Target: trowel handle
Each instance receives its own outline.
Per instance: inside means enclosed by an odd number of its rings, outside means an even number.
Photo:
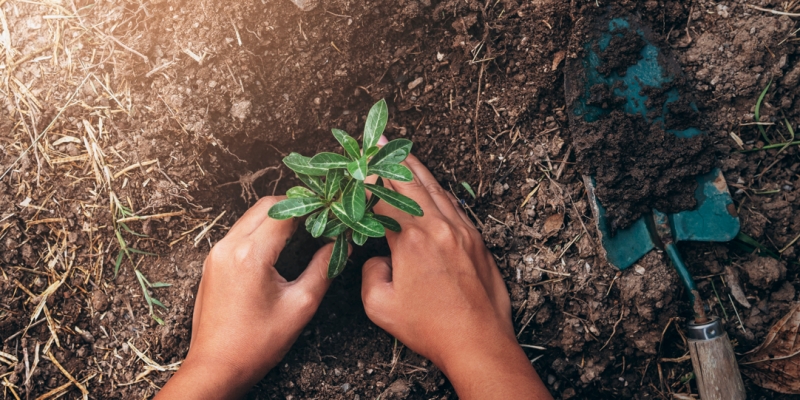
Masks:
[[[696,380],[701,400],[746,400],[746,394],[733,349],[727,335],[718,319],[713,319],[709,322],[698,324],[693,322],[689,324],[687,331],[688,342]]]

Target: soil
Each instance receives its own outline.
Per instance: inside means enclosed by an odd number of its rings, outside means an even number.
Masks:
[[[652,212],[654,208],[662,212],[673,213],[691,209],[696,206],[695,192],[697,187],[696,176],[710,172],[716,162],[710,138],[706,135],[699,135],[692,138],[680,138],[667,132],[660,125],[648,123],[644,117],[629,115],[620,110],[614,110],[607,116],[593,123],[582,124],[573,128],[572,137],[576,152],[576,158],[580,172],[595,177],[597,197],[606,210],[612,232],[629,226],[638,219]]]
[[[664,254],[653,252],[622,273],[600,258],[579,168],[579,143],[572,142],[564,91],[564,60],[577,58],[585,21],[602,12],[595,1],[503,0],[498,2],[401,0],[389,6],[348,0],[329,0],[304,13],[286,0],[93,2],[84,0],[41,3],[10,1],[0,4],[4,64],[0,103],[0,275],[0,371],[6,396],[36,397],[69,383],[46,351],[96,398],[146,398],[164,384],[188,350],[193,302],[206,253],[258,196],[278,193],[298,183],[278,161],[287,152],[312,153],[336,148],[328,129],[337,126],[358,137],[369,106],[382,97],[390,104],[389,136],[414,140],[414,150],[446,189],[452,190],[470,209],[509,287],[519,343],[544,347],[525,350],[555,398],[659,398],[697,393],[681,330],[691,313],[681,286]],[[673,50],[697,105],[729,186],[742,223],[742,233],[758,242],[681,243],[679,247],[712,314],[721,316],[739,354],[757,346],[769,329],[796,301],[800,195],[796,146],[763,148],[793,139],[783,120],[795,126],[800,117],[800,52],[791,18],[753,10],[740,1],[651,0],[615,2],[626,12],[638,13],[663,47]],[[285,360],[251,391],[248,397],[289,399],[456,398],[443,373],[368,321],[360,301],[360,266],[367,257],[389,251],[380,241],[358,250]],[[119,245],[110,204],[112,197],[147,220],[127,222],[131,230],[147,237],[120,231],[128,246],[158,255],[131,254],[113,274]],[[279,268],[288,278],[300,272],[318,242],[299,235],[283,255]],[[151,319],[135,270],[151,281],[173,284],[148,291],[166,306],[155,311],[165,325]],[[791,398],[759,388],[745,377],[749,398]],[[771,81],[760,112],[764,136],[753,123],[756,98]],[[688,123],[688,110],[675,108],[674,126]],[[738,271],[738,286],[724,277],[726,267]],[[80,391],[67,384],[65,398],[79,398]],[[730,298],[740,289],[750,308]],[[759,5],[783,10],[776,0]],[[34,315],[43,300],[47,311]],[[460,183],[473,187],[474,199]],[[62,282],[51,294],[45,289]]]

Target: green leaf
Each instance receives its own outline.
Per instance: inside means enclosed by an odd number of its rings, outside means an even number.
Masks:
[[[124,253],[125,255],[124,250],[120,249],[114,265],[114,277],[116,278],[118,274],[119,268],[123,259]]]
[[[327,237],[335,237],[340,235],[344,233],[348,228],[346,224],[337,218],[333,218],[328,220],[327,224],[323,233],[322,236]]]
[[[469,183],[465,182],[461,182],[461,184],[466,190],[473,198],[473,199],[476,198],[476,195]]]
[[[380,149],[372,158],[369,163],[370,166],[386,163],[393,164],[399,163],[405,160],[410,153],[413,144],[410,140],[404,139],[396,139],[389,142]]]
[[[305,215],[322,207],[324,204],[320,199],[314,198],[297,198],[284,200],[272,206],[268,212],[268,217],[278,220],[284,220],[293,217],[297,217]]]
[[[338,276],[344,269],[347,262],[348,252],[348,246],[346,236],[347,235],[341,234],[337,236],[329,262],[328,272],[327,274],[329,279],[332,279]]]
[[[370,190],[372,194],[377,196],[388,204],[414,216],[423,216],[424,214],[420,206],[413,200],[401,194],[386,188],[376,185],[366,184],[366,188]]]
[[[352,221],[347,215],[341,203],[333,203],[331,207],[332,213],[354,231],[370,237],[381,237],[385,236],[385,231],[382,225],[377,221],[367,216],[362,217],[360,221]]]
[[[352,235],[353,240],[355,244],[362,247],[367,240],[368,238],[369,237],[358,232],[354,231]]]
[[[325,230],[328,220],[329,211],[326,207],[317,217],[314,221],[312,227],[309,231],[314,238],[317,238],[321,236]]]
[[[770,88],[772,83],[772,78],[767,86],[763,90],[757,100],[754,111],[754,119],[756,123],[760,122],[760,111],[762,103],[766,95]],[[767,138],[765,128],[761,125],[757,125],[762,137],[768,145],[772,142]]]
[[[303,156],[297,153],[293,152],[283,159],[283,163],[288,167],[297,173],[314,176],[325,176],[327,169],[314,166],[311,165],[311,158]]]
[[[379,202],[380,198],[377,196],[370,196],[365,209],[367,211],[371,211],[374,206]],[[376,185],[383,187],[384,186],[383,179],[379,177],[376,181]]]
[[[350,174],[353,178],[357,180],[362,181],[366,178],[367,174],[367,158],[368,157],[364,156],[355,161],[351,162],[347,164],[347,169]]]
[[[366,207],[366,197],[364,184],[362,181],[352,180],[343,193],[341,203],[349,219],[353,221],[358,221],[363,217]]]
[[[397,221],[387,216],[381,215],[372,215],[372,218],[378,221],[385,228],[394,232],[401,232],[401,227]]]
[[[409,182],[413,180],[413,174],[408,168],[403,165],[397,164],[390,164],[386,163],[372,166],[369,167],[369,174],[374,174],[384,178],[402,182]]]
[[[316,155],[310,159],[310,163],[312,167],[321,168],[327,170],[335,168],[346,168],[350,160],[346,157],[339,154],[327,152],[323,152]]]
[[[380,148],[376,146],[373,146],[366,150],[364,154],[368,157],[372,157],[373,156],[378,152]]]
[[[344,176],[344,171],[340,169],[330,169],[326,177],[324,194],[326,199],[331,200],[340,189],[340,184]]]
[[[119,224],[123,229],[129,233],[139,237],[149,237],[147,236],[148,235],[140,234],[132,230],[124,223],[120,222]]]
[[[307,232],[311,233],[312,232],[314,221],[315,223],[316,218],[318,218],[322,211],[318,211],[318,212],[313,213],[307,217],[304,224]]]
[[[152,288],[156,288],[171,287],[172,285],[172,284],[161,282],[157,282],[150,284],[151,289]]]
[[[324,195],[324,185],[319,177],[302,174],[297,173],[297,177],[313,191],[319,195]]]
[[[383,98],[372,106],[368,114],[365,126],[363,138],[363,148],[368,149],[376,145],[386,126],[388,119],[388,106]]]
[[[337,140],[342,146],[345,150],[348,155],[353,159],[358,159],[360,156],[360,149],[357,141],[349,135],[344,131],[339,129],[332,129],[332,133]]]
[[[318,195],[311,190],[305,187],[299,186],[295,186],[286,191],[286,196],[291,199],[294,198],[316,198]]]
[[[168,308],[162,303],[157,299],[152,297],[151,298],[151,302],[156,305],[161,307],[165,310],[168,310]]]
[[[127,250],[133,253],[139,254],[142,255],[157,256],[157,254],[149,252],[142,251],[131,247],[128,247]]]

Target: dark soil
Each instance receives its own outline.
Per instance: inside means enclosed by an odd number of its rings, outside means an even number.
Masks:
[[[640,54],[645,45],[644,39],[634,31],[625,29],[625,33],[620,36],[616,35],[612,36],[607,48],[601,51],[598,45],[595,45],[595,50],[599,55],[603,63],[598,66],[598,72],[607,77],[614,73],[625,77],[628,67],[635,65],[641,58]]]
[[[194,298],[205,254],[257,197],[277,193],[297,183],[285,167],[249,175],[275,165],[290,150],[305,154],[336,149],[328,128],[339,127],[358,137],[369,105],[385,97],[390,107],[389,136],[413,139],[414,150],[442,184],[470,207],[509,287],[519,342],[546,348],[525,350],[556,398],[669,398],[672,393],[698,393],[690,374],[681,328],[691,314],[677,277],[663,254],[653,252],[622,273],[600,258],[576,155],[579,144],[571,140],[564,91],[564,60],[576,59],[585,30],[575,28],[601,12],[595,1],[503,0],[499,2],[404,0],[388,4],[330,0],[305,13],[284,0],[96,2],[85,0],[58,4],[9,1],[0,6],[8,21],[15,63],[0,91],[0,173],[13,166],[0,183],[0,349],[19,361],[0,359],[0,375],[21,397],[34,398],[69,382],[43,351],[46,346],[66,370],[86,384],[93,398],[147,398],[173,373],[150,369],[132,346],[163,367],[181,361],[188,350]],[[685,87],[693,93],[742,220],[742,231],[778,257],[765,262],[764,252],[742,242],[680,244],[680,248],[712,313],[722,317],[739,353],[758,346],[769,328],[796,301],[800,192],[796,146],[748,152],[768,144],[752,123],[755,98],[772,81],[761,111],[769,142],[780,143],[790,137],[782,121],[800,122],[800,53],[791,18],[758,12],[734,1],[655,0],[616,2],[624,11],[640,14],[663,48],[672,48],[686,76]],[[250,398],[306,399],[455,399],[452,386],[435,367],[369,322],[360,303],[360,266],[367,257],[389,252],[383,243],[373,243],[357,252],[286,359],[251,392]],[[111,191],[139,216],[180,211],[184,214],[128,223],[145,238],[122,232],[130,246],[159,256],[134,255],[113,275],[118,246],[109,209]],[[281,260],[280,269],[289,277],[300,272],[318,242],[298,236]],[[166,324],[158,325],[149,315],[134,270],[173,287],[150,290],[169,309],[156,311]],[[94,137],[112,180],[99,179],[83,140]],[[25,331],[46,288],[66,276],[63,284],[45,299],[52,325],[42,315]],[[750,308],[730,299],[734,280],[721,279],[726,267],[735,269]],[[75,92],[75,97],[34,149],[23,155],[36,131],[41,133]],[[756,387],[746,378],[750,398],[790,398]],[[687,123],[687,109],[674,109],[674,126]],[[460,184],[467,181],[478,195],[473,199]],[[65,398],[78,398],[79,391],[69,386]],[[780,8],[775,0],[761,6]],[[210,230],[195,243],[204,226]]]
[[[707,135],[699,135],[692,138],[680,138],[665,131],[661,126],[647,122],[644,117],[628,115],[619,110],[614,110],[607,116],[593,123],[586,123],[573,127],[573,141],[579,170],[583,174],[593,176],[596,183],[596,192],[599,200],[606,210],[612,232],[625,228],[644,215],[648,215],[654,208],[667,214],[695,208],[696,204],[694,194],[697,187],[696,176],[709,172],[715,166],[716,160],[711,140]]]

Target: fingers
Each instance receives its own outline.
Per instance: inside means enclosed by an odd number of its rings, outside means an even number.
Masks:
[[[448,198],[461,219],[467,226],[476,229],[473,223],[466,214],[463,209],[463,208],[454,195],[447,193]]]
[[[296,230],[299,224],[299,218],[293,218],[286,220],[275,220],[268,217],[261,221],[261,224],[247,237],[242,239],[252,242],[253,252],[261,257],[260,261],[263,261],[264,265],[274,265],[283,249]]]
[[[251,234],[266,219],[268,219],[268,212],[271,207],[278,202],[286,198],[284,196],[268,196],[262,198],[243,215],[239,219],[231,228],[227,235],[228,236],[237,236],[242,237]]]
[[[387,292],[392,284],[392,273],[390,265],[391,261],[390,257],[375,257],[366,261],[362,270],[362,299],[365,305],[368,310],[373,310],[382,302],[388,300]]]
[[[302,296],[298,303],[309,302],[315,311],[321,301],[330,285],[331,280],[327,278],[327,274],[330,258],[334,244],[331,243],[324,246],[317,251],[306,269],[293,283],[289,290],[293,296]],[[348,251],[352,250],[351,246]]]
[[[430,195],[441,213],[451,220],[456,221],[460,218],[456,209],[451,202],[446,191],[439,184],[435,178],[427,168],[413,155],[409,155],[404,163],[409,167],[415,176]]]

